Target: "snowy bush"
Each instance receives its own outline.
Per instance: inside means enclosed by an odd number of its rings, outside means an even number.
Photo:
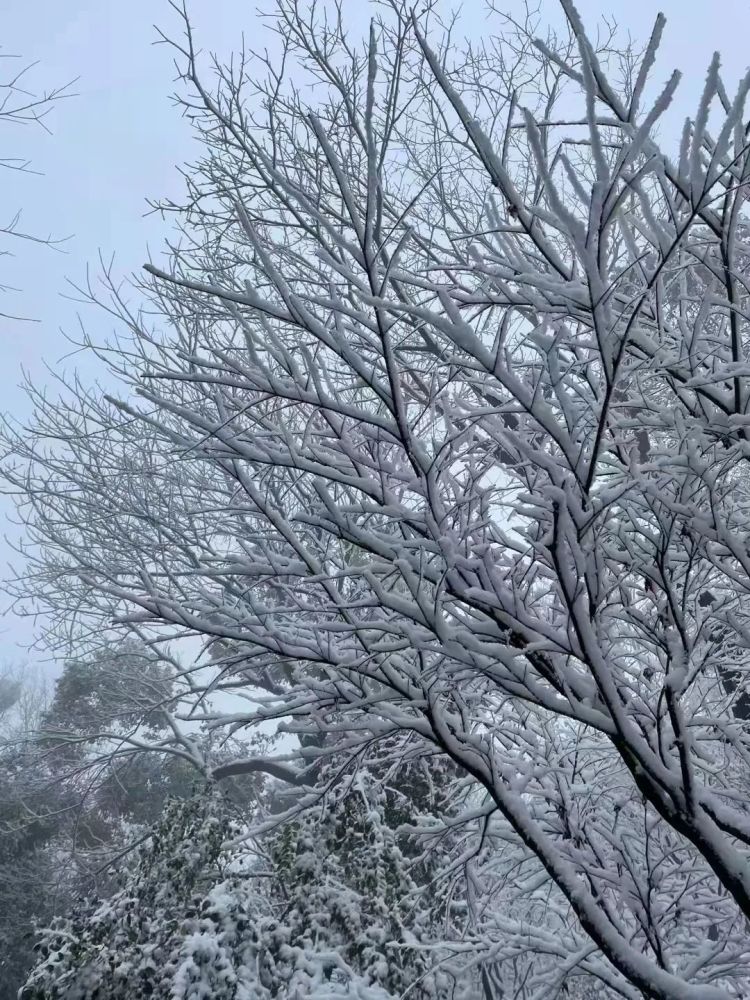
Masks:
[[[42,932],[38,945],[39,961],[22,993],[23,1000],[140,1000],[147,997],[165,1000],[267,1000],[333,996],[378,1000],[400,995],[408,988],[416,999],[435,995],[428,960],[419,952],[418,923],[410,913],[410,881],[392,831],[383,825],[382,811],[362,791],[352,788],[347,796],[310,811],[269,838],[269,869],[263,877],[236,852],[223,848],[227,838],[238,833],[218,792],[210,791],[185,802],[170,801],[132,870],[121,875],[119,889],[107,900],[83,900],[73,913]]]

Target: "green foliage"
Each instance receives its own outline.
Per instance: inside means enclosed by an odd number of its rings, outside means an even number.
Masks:
[[[225,885],[226,859],[221,847],[232,827],[219,795],[211,790],[186,802],[171,799],[147,844],[141,850],[132,872],[123,874],[119,889],[107,900],[84,900],[68,918],[56,920],[43,934],[38,945],[40,961],[21,995],[26,1000],[134,1000],[153,998],[195,1000],[199,997],[235,997],[231,956],[245,928],[243,918],[229,907],[220,908],[219,901],[234,896]],[[208,984],[214,992],[208,992],[192,987],[197,983]],[[233,939],[222,924],[231,918]]]
[[[327,799],[268,837],[263,867],[222,845],[238,832],[226,799],[210,787],[186,801],[171,800],[130,872],[126,870],[115,893],[107,900],[93,899],[82,902],[67,918],[55,921],[40,937],[39,961],[22,993],[23,1000],[244,1000],[351,997],[363,1000],[387,1000],[408,992],[416,1000],[439,996],[439,983],[430,970],[429,928],[394,833],[384,822],[385,793],[365,773],[343,785]]]
[[[157,730],[164,725],[162,714],[152,706],[168,704],[172,688],[169,672],[152,651],[131,639],[105,648],[92,657],[67,660],[63,673],[56,684],[53,700],[43,720],[43,728],[54,731],[94,737],[99,733],[119,726],[136,724],[148,730]]]
[[[429,961],[419,945],[429,939],[429,922],[420,909],[420,897],[392,827],[385,820],[387,793],[366,774],[361,774],[333,790],[322,803],[282,829],[271,843],[271,856],[277,877],[275,894],[284,914],[285,940],[299,964],[294,974],[299,980],[306,955],[324,949],[341,957],[366,983],[398,996],[408,988],[414,1000],[434,995],[435,983],[429,972]]]

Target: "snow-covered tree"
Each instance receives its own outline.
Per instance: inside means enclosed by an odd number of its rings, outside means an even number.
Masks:
[[[34,924],[66,911],[77,894],[94,887],[101,893],[111,884],[111,866],[159,815],[167,794],[191,795],[198,774],[177,757],[163,763],[153,754],[136,756],[130,746],[127,755],[106,754],[96,738],[103,726],[115,724],[118,704],[123,717],[119,721],[132,729],[138,696],[148,679],[136,668],[149,660],[131,641],[119,658],[114,648],[98,660],[68,662],[52,691],[30,669],[7,670],[0,686],[13,702],[0,724],[0,999],[15,1000],[33,960]],[[113,677],[114,664],[124,668]],[[129,685],[131,697],[123,698]]]
[[[429,976],[430,954],[421,958],[413,931],[419,923],[410,916],[411,934],[405,930],[409,881],[391,831],[372,804],[372,792],[360,781],[322,809],[307,811],[298,823],[286,825],[270,836],[262,862],[226,848],[225,842],[238,833],[225,803],[215,790],[202,791],[190,800],[169,802],[133,870],[121,876],[119,889],[107,899],[90,898],[43,932],[37,946],[41,957],[21,995],[26,1000],[93,1000],[98,996],[176,1000],[276,1000],[326,995],[381,1000],[402,995],[408,989],[417,997],[435,996]]]
[[[72,800],[67,790],[56,785],[43,787],[35,778],[35,768],[29,757],[17,744],[4,745],[0,744],[0,1000],[16,1000],[17,992],[32,964],[35,920],[48,921],[59,908],[65,909],[69,903],[66,874],[59,863],[63,852],[51,849],[51,845],[71,814]]]
[[[293,951],[274,949],[282,965],[294,964],[295,990],[306,997],[307,954],[324,951],[340,957],[371,986],[378,986],[397,997],[407,991],[417,999],[436,996],[438,988],[431,973],[435,950],[435,927],[430,925],[430,912],[411,874],[408,863],[397,841],[396,832],[386,821],[386,792],[364,774],[359,774],[334,786],[317,807],[309,808],[297,821],[286,823],[272,839],[269,853],[278,882],[284,918],[273,929]]]
[[[221,848],[229,826],[217,797],[207,793],[185,803],[175,800],[169,803],[131,874],[124,875],[120,889],[107,899],[84,900],[68,918],[60,918],[44,932],[37,946],[41,958],[21,996],[35,1000],[81,1000],[103,996],[115,998],[174,997],[173,986],[179,977],[185,985],[180,998],[233,996],[232,992],[221,992],[223,982],[229,982],[222,943],[210,938],[203,923],[213,924],[212,891],[221,881]],[[191,992],[187,984],[204,980],[217,987],[216,993]]]
[[[386,753],[396,773],[413,755],[439,754],[451,761],[454,812],[436,819],[453,846],[455,879],[467,911],[465,958],[484,970],[487,998],[515,966],[517,995],[540,1000],[574,988],[584,974],[614,996],[668,1000],[722,1000],[747,994],[750,977],[750,834],[746,673],[750,646],[749,299],[747,75],[730,95],[714,59],[698,107],[673,149],[659,141],[659,125],[677,90],[679,73],[654,89],[651,78],[664,23],[660,16],[642,56],[592,45],[570,0],[563,0],[568,35],[537,40],[529,24],[498,21],[498,33],[460,51],[433,11],[396,0],[378,7],[366,42],[347,36],[344,16],[278,0],[276,56],[241,55],[207,79],[189,29],[176,47],[203,156],[186,175],[186,204],[169,206],[183,230],[164,266],[149,265],[142,310],[111,279],[109,307],[128,324],[124,338],[100,351],[122,391],[106,395],[79,387],[59,401],[29,387],[38,413],[28,428],[8,428],[7,480],[17,488],[30,539],[30,570],[17,586],[19,606],[46,613],[49,639],[86,648],[120,633],[201,640],[201,654],[175,672],[160,750],[168,747],[215,776],[267,770],[299,790],[290,814],[318,800],[327,760],[365,765]],[[278,722],[291,739],[285,754],[214,763],[190,735],[196,722],[231,737]]]

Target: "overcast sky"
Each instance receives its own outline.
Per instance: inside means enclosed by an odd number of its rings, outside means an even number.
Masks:
[[[178,30],[177,17],[164,0],[2,0],[1,51],[39,64],[28,77],[29,86],[41,91],[77,77],[75,96],[58,106],[49,120],[52,135],[26,129],[0,130],[0,157],[23,155],[44,175],[0,174],[0,223],[22,208],[22,228],[39,235],[71,236],[62,254],[28,243],[0,244],[0,249],[13,249],[14,258],[0,257],[0,283],[20,288],[0,297],[0,311],[35,318],[34,324],[0,318],[0,408],[20,415],[25,411],[24,398],[18,387],[22,365],[39,381],[49,380],[45,364],[55,371],[82,365],[80,358],[65,358],[70,349],[61,331],[75,332],[80,306],[66,299],[66,279],[81,283],[89,266],[96,272],[100,252],[107,259],[114,253],[116,269],[127,275],[147,259],[147,245],[156,256],[165,228],[158,216],[145,216],[147,199],[181,191],[176,166],[190,160],[194,152],[189,127],[171,103],[174,73],[168,49],[155,44],[155,22],[169,32]],[[669,20],[656,76],[663,81],[674,66],[685,73],[675,112],[682,117],[694,108],[713,50],[720,50],[728,85],[733,86],[750,61],[750,4],[745,0],[669,0],[660,6]],[[226,55],[239,46],[243,33],[254,42],[258,38],[257,0],[192,0],[190,7],[201,47]],[[609,14],[637,41],[646,40],[658,8],[646,0],[579,0],[578,7],[588,26]],[[0,662],[22,660],[31,626],[7,614],[0,624]],[[487,30],[483,0],[465,0],[463,8],[468,31]],[[343,0],[347,16],[366,27],[370,9],[368,0]],[[106,334],[106,318],[90,309],[82,316],[91,330]],[[559,21],[559,10],[554,0],[541,0],[550,21]],[[507,0],[508,10],[520,8],[518,0]],[[11,557],[0,545],[0,564]],[[6,78],[9,64],[0,64]]]

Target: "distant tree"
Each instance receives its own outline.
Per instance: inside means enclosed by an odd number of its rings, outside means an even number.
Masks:
[[[0,747],[0,1000],[16,1000],[17,992],[33,962],[34,953],[35,921],[48,922],[59,909],[66,910],[71,902],[64,870],[64,841],[59,835],[67,826],[73,801],[64,788],[53,785],[44,786],[35,780],[35,768],[27,753],[15,745]]]
[[[6,671],[4,689],[13,694],[0,745],[0,1000],[14,1000],[32,964],[35,923],[48,924],[55,914],[67,912],[78,894],[96,891],[105,896],[111,889],[117,861],[128,858],[148,827],[159,818],[167,796],[190,797],[200,776],[193,765],[176,756],[164,761],[152,754],[118,754],[115,739],[118,729],[130,732],[142,725],[153,738],[159,730],[151,700],[144,715],[137,715],[138,698],[146,688],[153,695],[167,690],[163,666],[145,648],[130,640],[119,650],[111,648],[99,659],[67,661],[50,697],[21,671]]]

